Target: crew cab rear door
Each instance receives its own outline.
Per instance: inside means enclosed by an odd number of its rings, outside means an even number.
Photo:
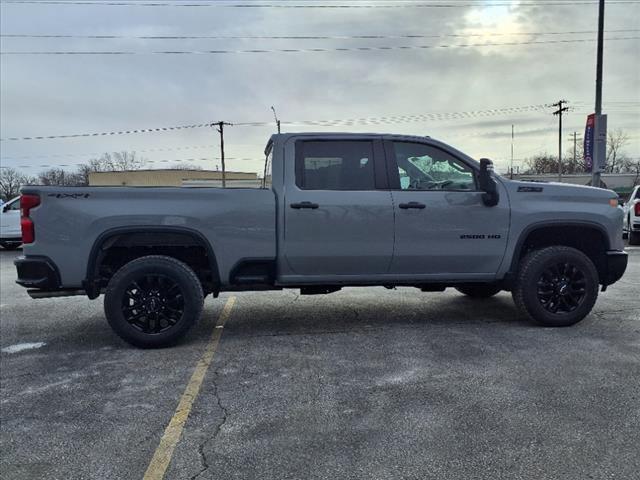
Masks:
[[[426,139],[422,141],[409,141],[389,139],[384,141],[395,212],[395,247],[390,273],[394,274],[427,275],[435,278],[486,279],[497,273],[505,252],[510,219],[508,199],[500,184],[500,200],[498,206],[486,207],[482,200],[483,192],[478,190],[476,169],[469,161],[437,144]]]
[[[284,201],[279,203],[284,215],[284,244],[282,249],[286,262],[280,265],[280,277],[286,281],[292,276],[306,282],[356,279],[359,275],[369,279],[371,275],[387,273],[392,258],[394,230],[393,207],[386,177],[382,140],[374,138],[341,136],[323,138],[311,137],[293,137],[285,144],[285,162]]]

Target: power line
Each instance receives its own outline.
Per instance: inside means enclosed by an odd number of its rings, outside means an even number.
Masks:
[[[190,40],[205,39],[228,40],[240,39],[259,40],[321,40],[380,39],[412,39],[435,38],[458,38],[494,36],[536,36],[593,34],[598,32],[591,30],[581,31],[547,32],[518,32],[451,34],[433,34],[429,35],[421,34],[400,34],[392,35],[374,34],[352,35],[279,35],[275,36],[259,35],[156,35],[152,36],[144,35],[92,35],[70,34],[0,34],[2,38],[84,39],[121,39],[156,40]],[[622,33],[639,32],[640,29],[617,29],[605,31],[609,33]]]
[[[421,45],[385,46],[317,48],[260,49],[232,50],[185,50],[141,52],[137,51],[10,51],[0,52],[0,55],[103,55],[109,56],[148,55],[182,55],[235,54],[274,53],[306,53],[329,52],[372,51],[417,50],[449,48],[491,47],[548,44],[561,44],[594,42],[594,39],[564,39],[562,40],[534,41],[516,42],[490,43],[445,44],[439,45]],[[640,37],[609,37],[606,41],[638,40]]]
[[[178,130],[202,128],[211,126],[211,123],[205,123],[201,124],[154,128],[139,129],[119,131],[104,132],[63,135],[34,136],[30,137],[9,137],[0,139],[0,141],[36,140],[71,138],[90,137],[107,136],[131,134],[143,133],[162,132]]]
[[[429,113],[414,115],[403,115],[379,117],[367,117],[352,119],[315,120],[289,121],[280,122],[285,125],[332,126],[358,124],[375,124],[404,123],[419,121],[444,120],[472,118],[543,110],[547,105],[526,105],[494,109],[470,111]],[[118,131],[58,135],[10,137],[0,139],[2,141],[42,140],[53,139],[68,139],[120,135],[163,132],[178,130],[211,127],[216,125],[211,123],[202,123],[200,124],[168,127],[126,130]],[[274,122],[233,122],[234,126],[252,127],[271,126]]]
[[[252,3],[192,2],[186,3],[166,1],[162,2],[101,1],[99,2],[71,0],[73,1],[57,0],[4,0],[2,4],[45,5],[90,6],[113,6],[120,7],[124,6],[147,7],[172,7],[195,8],[205,7],[249,9],[253,8],[264,9],[268,8],[277,9],[370,9],[425,8],[436,8],[440,9],[451,8],[486,7],[513,7],[512,2],[496,1],[488,3],[474,3],[468,0],[464,3],[460,2],[448,3],[387,3],[383,4],[377,3],[326,4],[282,3]],[[572,6],[595,5],[599,2],[586,0],[580,1],[559,0],[553,1],[525,1],[521,2],[518,6]],[[640,2],[635,0],[610,0],[606,3],[613,5],[623,5],[636,4]]]

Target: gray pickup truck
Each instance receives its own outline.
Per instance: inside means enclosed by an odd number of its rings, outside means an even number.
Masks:
[[[369,134],[274,134],[267,145],[262,189],[198,188],[45,187],[27,186],[22,189],[22,230],[25,255],[16,260],[19,283],[35,298],[83,294],[93,299],[104,293],[105,314],[112,328],[125,340],[139,347],[160,347],[176,343],[201,316],[204,295],[228,291],[299,289],[302,294],[327,294],[346,286],[410,286],[428,292],[453,287],[472,298],[487,298],[503,290],[509,290],[521,311],[544,326],[568,326],[580,321],[591,311],[599,292],[622,277],[628,263],[622,239],[623,215],[613,191],[564,184],[511,181],[494,174],[490,160],[477,161],[447,145],[427,137]]]

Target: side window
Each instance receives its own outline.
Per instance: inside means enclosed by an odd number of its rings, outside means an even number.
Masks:
[[[296,185],[302,189],[309,190],[375,190],[375,185],[373,146],[371,141],[298,141],[296,145]]]
[[[405,190],[476,190],[474,171],[468,166],[445,151],[428,145],[406,142],[393,142],[400,180],[400,189]]]

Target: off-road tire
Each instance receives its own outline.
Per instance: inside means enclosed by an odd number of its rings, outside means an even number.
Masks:
[[[105,293],[104,302],[105,314],[110,325],[119,337],[131,344],[141,348],[160,348],[175,345],[199,319],[202,313],[204,296],[200,281],[192,269],[182,262],[167,256],[154,255],[139,258],[132,261],[120,268],[110,280]],[[149,278],[159,278],[158,282],[176,286],[171,287],[173,300],[178,297],[182,307],[181,314],[172,313],[177,319],[171,327],[166,320],[159,320],[157,313],[152,324],[164,322],[166,330],[155,333],[142,331],[140,327],[128,321],[124,311],[131,308],[122,305],[131,298],[130,287],[133,282],[149,282]],[[176,287],[180,294],[175,294]],[[163,294],[158,294],[160,300]]]
[[[515,303],[519,310],[531,319],[540,324],[553,327],[562,327],[576,324],[589,314],[595,303],[598,295],[599,283],[598,273],[592,261],[583,253],[573,248],[564,246],[553,246],[531,252],[524,257],[520,263],[512,295]],[[570,264],[579,270],[584,280],[584,295],[578,303],[574,310],[569,312],[553,313],[544,307],[539,297],[539,283],[545,271],[553,266]]]
[[[472,298],[477,299],[489,298],[495,295],[501,291],[501,288],[495,285],[491,284],[479,284],[477,285],[468,285],[464,286],[456,287],[456,290]]]

